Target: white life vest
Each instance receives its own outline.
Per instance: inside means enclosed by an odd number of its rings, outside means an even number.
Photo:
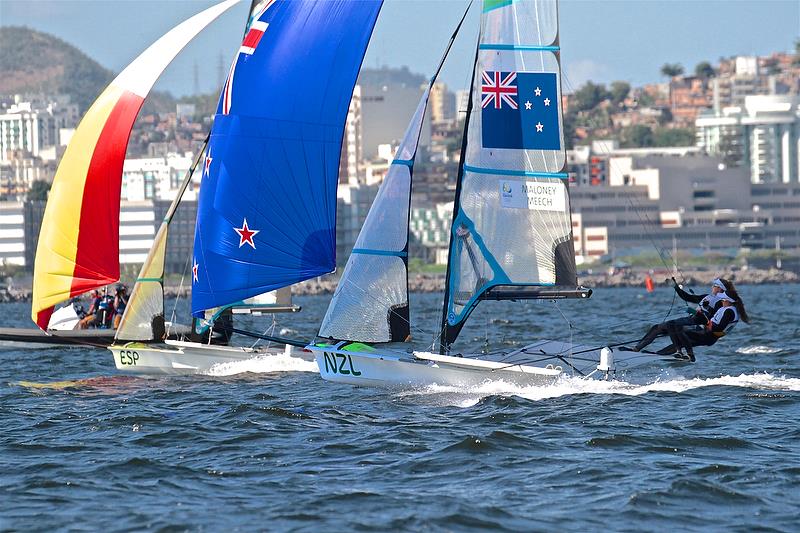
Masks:
[[[739,321],[739,314],[737,310],[734,306],[730,306],[726,307],[721,307],[714,315],[711,319],[711,321],[714,325],[718,325],[722,321],[724,313],[730,309],[734,314],[734,318],[725,328],[722,333],[725,334],[729,333],[735,326]]]
[[[710,293],[703,298],[699,303],[697,310],[703,313],[707,318],[711,318],[715,313],[714,309],[716,305],[719,301],[719,296],[712,293]]]

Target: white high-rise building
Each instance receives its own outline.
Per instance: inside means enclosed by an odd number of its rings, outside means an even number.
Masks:
[[[361,86],[355,85],[345,125],[339,168],[339,183],[355,185],[363,181],[361,166],[363,158],[363,145],[361,95]]]
[[[147,200],[172,200],[175,196],[180,185],[191,165],[193,160],[192,153],[183,155],[171,153],[164,157],[131,159],[124,160],[121,196],[123,201],[139,202]],[[201,165],[194,173],[192,186],[186,191],[184,198],[188,200],[195,199],[202,173],[202,160]]]
[[[756,183],[781,182],[786,183],[798,182],[800,175],[800,98],[796,95],[759,95],[745,97],[743,106],[723,108],[717,115],[703,115],[696,120],[697,144],[708,153],[714,155],[731,156],[750,168],[751,182]]]
[[[73,128],[77,125],[79,117],[77,104],[69,104],[69,98],[65,96],[60,96],[47,100],[42,97],[26,98],[20,95],[15,95],[13,104],[4,110],[0,116],[0,162],[6,162],[13,158],[14,152],[22,152],[23,156],[41,157],[43,151],[61,144],[59,135],[62,128]]]

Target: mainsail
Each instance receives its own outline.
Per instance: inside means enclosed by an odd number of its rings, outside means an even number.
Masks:
[[[339,160],[345,120],[356,77],[381,4],[381,1],[268,1],[255,18],[231,68],[221,96],[208,147],[200,195],[192,265],[192,313],[200,317],[206,309],[226,305],[335,270],[335,218]]]
[[[115,336],[115,340],[124,341],[139,341],[162,340],[166,333],[164,314],[164,299],[163,286],[167,243],[170,224],[181,201],[204,154],[208,141],[207,137],[186,175],[160,226],[150,250],[137,278],[127,306]]]
[[[454,209],[443,314],[441,348],[445,352],[457,336],[467,317],[481,299],[511,299],[535,297],[545,291],[549,298],[576,294],[577,283],[563,138],[557,6],[555,1],[531,0],[484,0],[481,33],[476,58]]]
[[[239,0],[227,0],[205,10],[177,26],[154,43],[116,77],[97,99],[83,117],[62,158],[54,179],[40,232],[34,268],[32,318],[40,328],[46,329],[55,305],[90,290],[119,280],[119,217],[122,168],[129,136],[135,119],[145,98],[160,75],[180,50],[206,26]]]
[[[435,81],[466,15],[466,10],[449,42],[437,68],[423,94],[390,167],[366,218],[320,328],[319,336],[330,338],[364,342],[401,342],[410,338],[410,323],[408,293],[408,233],[413,167],[428,100]]]

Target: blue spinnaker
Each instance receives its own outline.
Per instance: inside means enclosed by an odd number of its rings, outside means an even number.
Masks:
[[[226,305],[333,271],[335,267],[335,234],[336,192],[343,130],[355,81],[382,1],[350,1],[280,0],[265,2],[248,29],[223,89],[205,158],[196,225],[192,274],[192,313],[199,317],[208,308]]]

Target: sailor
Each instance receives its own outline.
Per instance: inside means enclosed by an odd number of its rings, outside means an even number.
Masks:
[[[122,283],[117,285],[113,304],[115,313],[114,317],[113,328],[117,329],[123,315],[128,302],[128,298],[126,286]]]
[[[713,316],[720,307],[721,303],[718,298],[719,294],[725,292],[731,285],[731,283],[721,278],[717,278],[713,280],[710,294],[696,295],[688,293],[681,288],[673,278],[674,287],[677,294],[681,299],[687,302],[698,304],[694,318],[694,323],[704,323]]]
[[[113,322],[114,306],[114,297],[108,294],[104,288],[104,293],[100,301],[97,312],[95,314],[94,326],[98,328],[109,328]]]
[[[729,281],[719,278],[714,279],[712,283],[710,293],[701,295],[690,294],[682,289],[673,277],[673,282],[676,293],[684,301],[698,304],[694,314],[690,316],[668,321],[654,325],[636,345],[632,350],[640,351],[650,344],[659,336],[669,335],[676,330],[694,326],[704,326],[720,307],[719,295],[726,290],[726,283],[732,286]]]
[[[79,323],[79,329],[86,329],[95,323],[95,315],[98,311],[102,301],[100,293],[96,288],[90,292],[90,300],[91,302],[89,308]]]
[[[678,349],[683,348],[690,360],[694,361],[693,346],[711,346],[733,329],[740,319],[749,322],[748,317],[741,298],[735,298],[729,294],[722,292],[717,295],[721,305],[702,330],[682,329],[676,329],[670,332],[672,343],[657,353],[666,354],[675,353]]]

